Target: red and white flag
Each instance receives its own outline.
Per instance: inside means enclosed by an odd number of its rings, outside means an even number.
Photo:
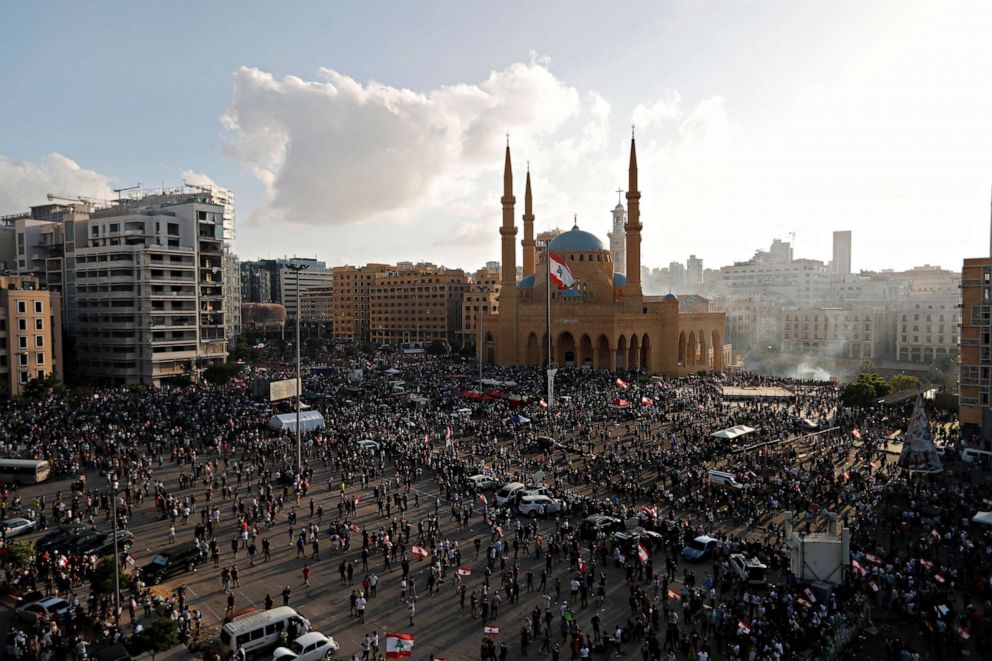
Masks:
[[[751,632],[751,628],[745,621],[741,620],[738,624],[738,630],[748,636]]]
[[[584,560],[580,557],[577,562],[579,571],[584,574],[587,570],[587,566]]]
[[[867,574],[867,570],[856,560],[852,560],[851,565],[852,569],[860,575],[863,576]]]
[[[484,635],[499,635],[500,631],[500,627],[493,625],[484,625]]]
[[[798,599],[797,597],[797,602],[805,608],[811,608],[812,604],[800,596]]]
[[[386,633],[385,658],[403,658],[411,656],[414,644],[414,635],[403,633]]]
[[[414,545],[411,548],[411,554],[415,557],[424,558],[428,558],[428,553],[426,549],[420,546]]]
[[[933,568],[933,563],[929,561],[925,560],[919,560],[920,565],[925,569],[929,570]]]
[[[616,380],[616,385],[619,387],[624,389],[628,388],[628,383],[622,379],[618,377]]]
[[[466,577],[472,575],[472,570],[470,568],[462,567],[458,567],[456,571],[456,575]]]
[[[945,583],[945,578],[940,574],[935,574],[933,577],[935,581],[942,584]]]
[[[557,253],[549,252],[550,258],[550,276],[552,281],[557,285],[559,289],[566,289],[570,287],[576,282],[573,274],[562,256]]]
[[[484,505],[488,505],[488,500],[484,494],[479,494],[478,497],[479,502]]]
[[[930,531],[930,535],[932,539],[936,542],[940,542],[941,540],[941,535],[935,528]]]
[[[667,600],[681,600],[681,593],[674,589],[669,587],[667,591]]]
[[[446,429],[445,436],[446,440],[450,440],[452,436],[452,431],[450,426],[449,425]]]
[[[961,640],[966,640],[970,639],[970,633],[966,627],[959,625],[957,629],[958,634]]]
[[[651,399],[647,397],[641,397],[641,405],[644,406],[653,406],[653,403]]]
[[[874,554],[869,553],[865,555],[865,560],[876,566],[882,566],[883,562],[882,562],[881,558]]]
[[[645,546],[640,542],[637,543],[637,549],[638,557],[641,563],[646,563],[649,558],[649,553]]]
[[[543,399],[541,399],[539,403],[539,405],[542,409],[546,409],[549,407],[548,406],[547,402]]]

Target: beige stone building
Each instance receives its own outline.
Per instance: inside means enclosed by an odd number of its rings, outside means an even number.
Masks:
[[[874,359],[889,356],[890,326],[894,317],[892,311],[884,305],[859,305],[852,308],[789,308],[782,310],[782,353],[822,356],[826,358],[855,360]]]
[[[15,397],[20,395],[25,385],[33,379],[45,378],[52,374],[61,379],[63,375],[63,359],[60,296],[40,288],[39,278],[32,276],[5,276],[0,276],[0,379],[7,394]]]
[[[324,325],[333,323],[333,286],[319,286],[300,291],[300,316],[303,323]]]
[[[359,267],[347,265],[332,268],[334,284],[332,295],[332,330],[335,338],[365,345],[371,341],[370,326],[370,296],[376,274],[386,272],[390,267],[385,264],[369,264]]]
[[[422,263],[414,265],[400,265],[375,275],[369,294],[370,306],[369,326],[372,342],[379,344],[419,343],[426,345],[434,341],[445,342],[452,346],[457,345],[461,338],[462,302],[469,289],[469,281],[464,271]]]
[[[992,258],[964,259],[961,277],[962,308],[961,313],[960,357],[959,417],[963,434],[980,438],[981,446],[987,449],[992,448]]]
[[[462,307],[462,346],[470,346],[474,347],[478,345],[480,328],[479,319],[483,316],[498,312],[498,302],[500,291],[500,270],[496,268],[482,268],[471,276],[469,289],[464,296]]]
[[[929,364],[942,363],[955,360],[958,354],[958,337],[961,314],[959,307],[960,297],[946,294],[942,296],[912,296],[896,304],[897,325],[895,338],[896,348],[895,356],[898,361]]]
[[[745,355],[778,350],[781,344],[781,316],[782,306],[774,301],[755,299],[745,299],[743,300],[724,300],[715,304],[717,309],[725,312],[725,341],[731,344],[738,355]]]
[[[480,355],[488,362],[506,366],[519,364],[542,365],[548,360],[560,366],[585,366],[597,369],[643,368],[647,372],[675,376],[703,370],[722,370],[724,313],[707,312],[681,313],[676,296],[644,297],[641,286],[641,225],[639,213],[640,196],[634,139],[631,143],[626,218],[624,229],[626,275],[617,272],[612,251],[597,237],[574,226],[551,240],[548,248],[567,264],[576,281],[568,290],[551,285],[551,316],[550,353],[547,326],[549,282],[546,251],[538,252],[534,236],[534,215],[530,176],[527,172],[523,221],[523,278],[516,283],[516,235],[512,171],[509,146],[505,154],[502,226],[500,230],[502,249],[499,310],[482,319],[484,340]]]

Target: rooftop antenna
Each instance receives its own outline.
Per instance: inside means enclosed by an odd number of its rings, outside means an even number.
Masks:
[[[127,191],[140,189],[142,183],[138,182],[136,186],[117,188],[111,189],[118,194],[118,202],[122,201],[121,193]]]

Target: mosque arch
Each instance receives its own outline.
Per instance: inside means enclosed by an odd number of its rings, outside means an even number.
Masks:
[[[597,341],[596,353],[594,363],[594,369],[609,369],[611,361],[610,358],[610,348],[609,341],[606,336],[601,334]]]
[[[697,357],[697,340],[695,331],[690,331],[687,341],[686,366],[690,367],[695,366]]]
[[[628,349],[628,354],[627,365],[629,369],[634,369],[638,367],[639,363],[639,348],[638,337],[636,334],[632,334]]]
[[[687,340],[685,332],[681,331],[679,335],[678,346],[678,364],[682,366],[686,366],[687,354]]]
[[[719,330],[714,329],[711,334],[711,343],[713,347],[713,367],[714,371],[723,371],[723,345]]]
[[[533,366],[540,365],[541,359],[541,353],[536,333],[531,332],[528,337],[526,345],[526,363]]]
[[[565,331],[558,336],[556,351],[556,358],[558,366],[563,367],[573,367],[577,365],[576,344],[574,338],[569,331]]]
[[[588,334],[583,334],[580,339],[577,366],[592,368],[594,360],[593,352],[592,341]]]
[[[640,348],[640,359],[639,364],[642,369],[649,371],[650,369],[650,343],[648,334],[644,334],[641,339]]]
[[[707,344],[705,331],[699,330],[697,336],[699,343],[699,352],[697,360],[697,363],[708,369],[710,366],[710,357]]]
[[[627,344],[625,336],[620,335],[617,342],[617,346],[615,354],[615,359],[614,368],[617,370],[625,369],[626,365],[625,359],[626,359]]]

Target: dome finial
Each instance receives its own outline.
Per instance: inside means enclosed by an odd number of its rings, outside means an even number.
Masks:
[[[578,230],[577,219],[577,213],[573,215],[573,230]]]

